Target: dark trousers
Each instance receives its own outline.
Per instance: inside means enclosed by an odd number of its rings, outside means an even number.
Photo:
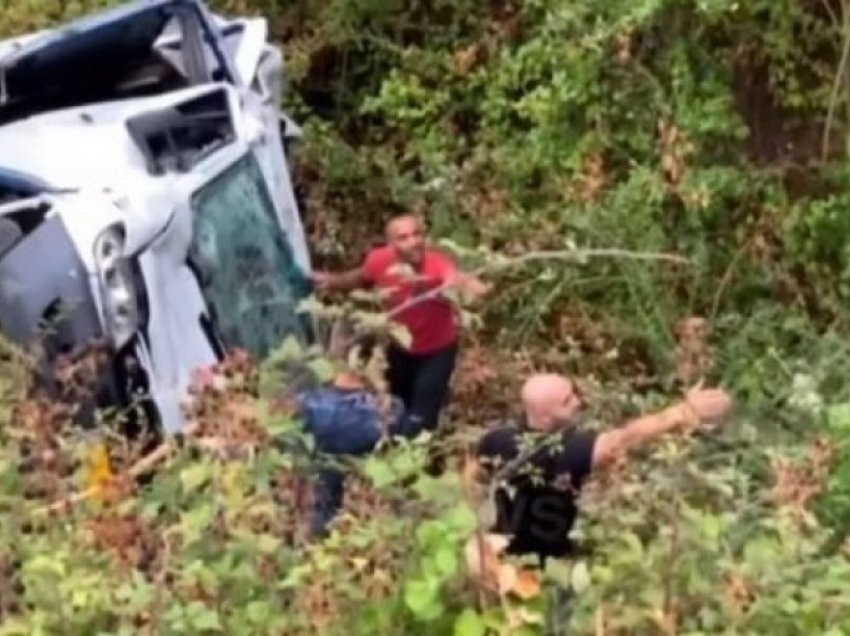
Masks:
[[[445,348],[428,354],[413,354],[394,345],[388,346],[386,354],[388,366],[387,374],[390,392],[402,400],[405,406],[405,421],[400,433],[412,439],[423,430],[435,431],[438,425],[440,413],[448,397],[450,381],[454,371],[458,350],[457,342]]]
[[[339,462],[339,458],[330,454],[320,453],[314,468],[313,487],[314,504],[310,527],[311,536],[318,537],[326,536],[328,526],[344,503],[344,497],[347,469]],[[356,451],[345,453],[350,457],[361,457],[372,451],[361,447]]]
[[[361,417],[355,419],[328,415],[334,411],[326,412],[325,417],[314,420],[307,420],[316,446],[316,462],[314,466],[313,485],[314,505],[310,528],[311,537],[321,537],[326,535],[328,526],[344,503],[344,493],[347,469],[339,460],[345,457],[361,457],[370,453],[379,442],[383,434],[376,411],[374,418],[368,417],[368,411],[361,412]],[[395,403],[392,408],[387,432],[391,435],[397,434],[401,425],[405,422],[404,415],[399,404]]]

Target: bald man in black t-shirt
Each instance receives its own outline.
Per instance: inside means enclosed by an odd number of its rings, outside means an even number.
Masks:
[[[569,535],[577,515],[576,499],[587,477],[594,471],[605,468],[632,448],[683,427],[726,420],[731,411],[733,402],[723,390],[695,388],[681,401],[663,410],[634,419],[617,428],[602,432],[578,430],[575,423],[583,405],[572,381],[563,375],[540,374],[528,378],[522,389],[523,416],[518,425],[497,427],[484,434],[477,445],[477,457],[485,475],[495,482],[496,525],[491,531],[511,537],[507,552],[515,554],[536,554],[543,563],[547,557],[567,556],[573,548]]]

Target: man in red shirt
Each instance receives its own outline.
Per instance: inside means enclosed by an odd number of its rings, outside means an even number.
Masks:
[[[472,301],[488,289],[475,277],[460,271],[450,257],[428,245],[421,221],[411,214],[393,217],[385,226],[386,245],[371,250],[359,267],[344,273],[315,272],[312,279],[317,288],[327,290],[348,290],[360,287],[376,287],[384,293],[386,308],[393,320],[407,328],[412,339],[407,349],[395,341],[387,348],[389,390],[404,402],[408,414],[404,434],[413,437],[423,429],[435,430],[446,398],[458,351],[458,327],[455,306],[440,292],[454,287]]]

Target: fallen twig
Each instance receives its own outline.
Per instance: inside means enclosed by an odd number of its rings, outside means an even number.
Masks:
[[[175,444],[173,438],[163,442],[149,453],[138,460],[124,473],[113,478],[113,483],[119,484],[137,479],[149,471],[157,464],[168,456]],[[102,485],[94,485],[80,492],[75,493],[34,511],[34,515],[42,515],[61,511],[98,495],[105,489]],[[183,436],[188,437],[194,435],[198,429],[198,424],[190,424],[183,430]]]
[[[713,299],[709,316],[708,323],[713,324],[718,312],[722,297],[727,287],[731,281],[735,269],[738,265],[741,259],[746,253],[753,241],[751,237],[739,248],[733,257],[723,275],[718,286]]]

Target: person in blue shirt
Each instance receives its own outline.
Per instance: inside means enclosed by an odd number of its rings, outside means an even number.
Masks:
[[[310,526],[312,536],[325,536],[328,526],[342,505],[344,493],[345,471],[339,459],[343,457],[360,457],[372,452],[383,438],[399,436],[409,437],[421,428],[421,423],[415,422],[416,415],[406,413],[402,401],[393,395],[380,396],[365,377],[352,371],[346,371],[337,375],[330,384],[310,387],[297,392],[295,396],[297,412],[305,430],[313,439],[319,465],[314,486],[314,508]]]

